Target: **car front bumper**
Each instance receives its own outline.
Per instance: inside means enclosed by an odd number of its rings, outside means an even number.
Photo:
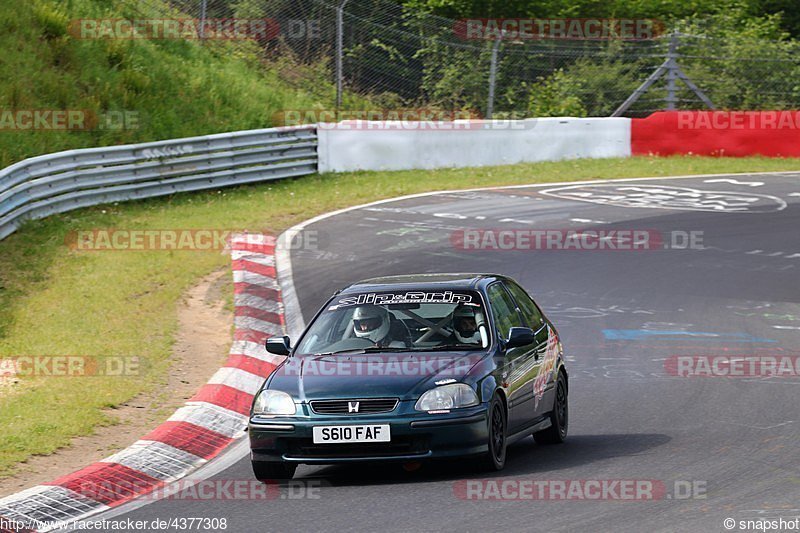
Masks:
[[[487,404],[474,407],[455,410],[449,413],[431,414],[421,412],[390,415],[289,417],[265,419],[251,418],[248,428],[252,461],[287,462],[310,464],[330,464],[363,461],[404,461],[473,455],[488,452]],[[364,425],[389,424],[392,441],[381,443],[314,444],[312,435],[314,426]]]

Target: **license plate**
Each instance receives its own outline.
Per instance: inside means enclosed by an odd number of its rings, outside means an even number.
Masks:
[[[313,444],[344,443],[381,442],[390,442],[390,425],[386,424],[384,425],[357,425],[335,426],[321,426],[313,427]]]

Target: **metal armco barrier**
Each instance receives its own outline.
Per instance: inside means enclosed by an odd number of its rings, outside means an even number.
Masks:
[[[316,126],[292,127],[243,131],[130,145],[71,150],[25,159],[0,171],[0,240],[12,234],[24,220],[37,219],[87,206],[263,181],[314,174],[318,167]]]

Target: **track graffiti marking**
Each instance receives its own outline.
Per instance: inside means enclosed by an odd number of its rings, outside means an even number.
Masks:
[[[549,309],[549,314],[562,317],[579,319],[588,318],[597,318],[607,316],[614,314],[640,314],[651,315],[656,314],[654,310],[625,307],[623,306],[613,305],[611,306],[585,307],[577,306],[562,308],[555,306]]]
[[[745,181],[739,181],[735,179],[725,178],[718,179],[714,179],[704,180],[704,183],[728,183],[738,185],[743,185],[753,187],[763,186],[764,182],[755,181],[751,182]]]
[[[775,196],[760,194],[730,191],[711,191],[665,185],[598,184],[600,185],[576,185],[543,190],[542,194],[559,198],[620,207],[654,208],[697,211],[758,213],[779,211],[785,209],[787,205],[785,201]]]

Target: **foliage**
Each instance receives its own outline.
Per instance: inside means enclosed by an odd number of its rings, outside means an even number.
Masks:
[[[264,66],[258,61],[257,49],[232,48],[229,43],[163,40],[77,39],[68,33],[69,21],[81,18],[111,18],[148,16],[142,5],[130,0],[113,7],[98,0],[38,0],[31,2],[0,0],[0,47],[14,52],[0,55],[0,69],[7,74],[0,79],[0,110],[84,110],[96,116],[125,111],[136,117],[126,128],[101,128],[82,130],[32,130],[0,131],[0,167],[30,156],[73,148],[99,146],[180,137],[270,126],[273,113],[281,109],[311,106],[321,98],[294,89],[282,81],[277,70]],[[329,90],[326,96],[330,102],[333,93]]]

